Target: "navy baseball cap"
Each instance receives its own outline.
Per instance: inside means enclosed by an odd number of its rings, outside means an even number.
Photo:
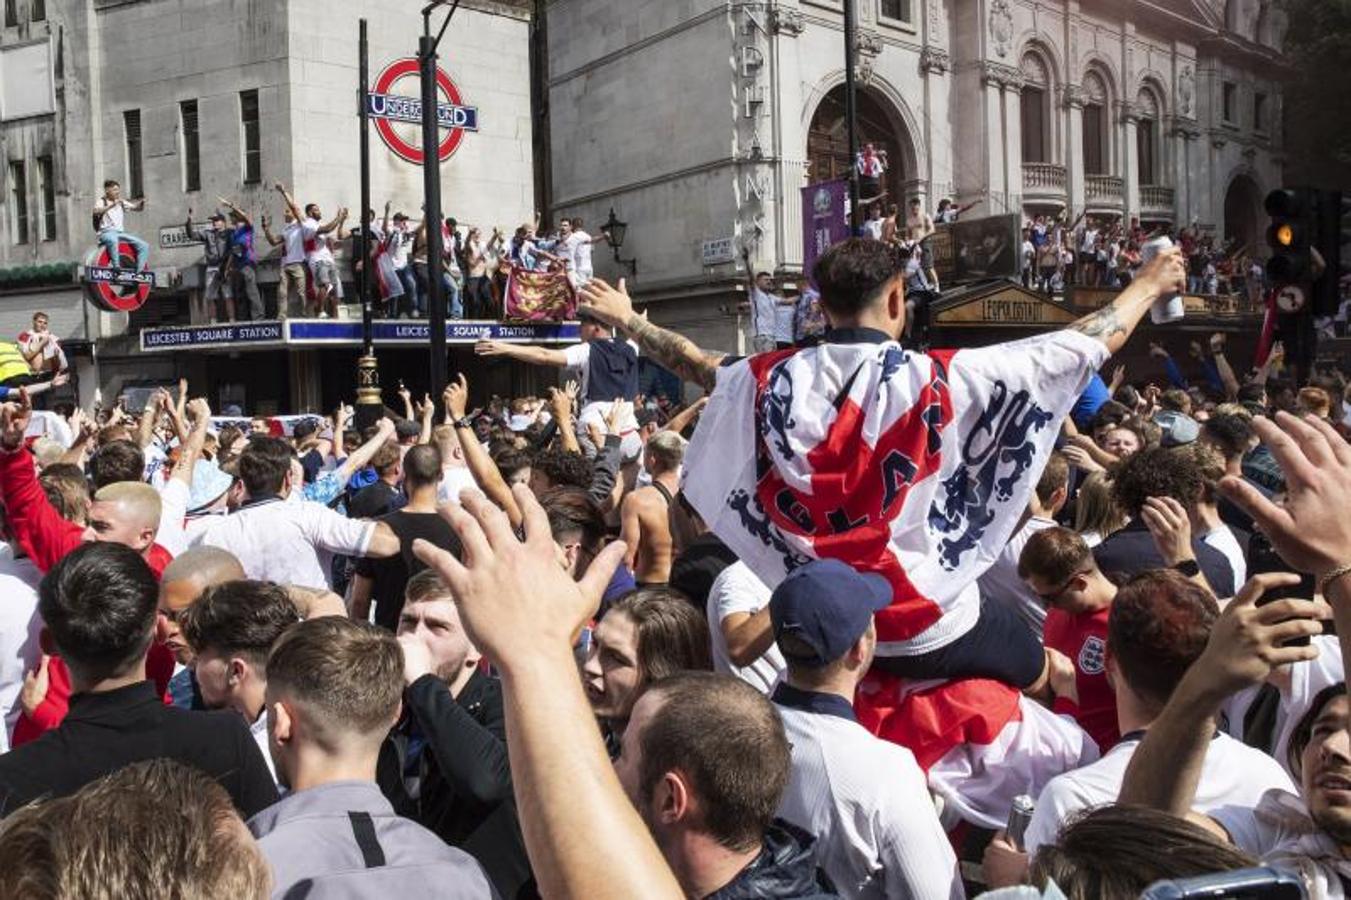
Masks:
[[[813,561],[791,572],[774,591],[770,600],[770,615],[776,641],[784,635],[792,635],[814,649],[815,655],[805,658],[793,656],[791,661],[810,667],[824,667],[841,658],[866,631],[874,613],[889,606],[893,594],[891,584],[880,575],[861,573],[841,561],[829,559]]]

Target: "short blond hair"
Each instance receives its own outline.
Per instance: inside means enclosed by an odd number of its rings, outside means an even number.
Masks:
[[[677,470],[681,466],[687,443],[678,433],[671,431],[662,431],[653,435],[647,442],[647,451],[652,455],[655,465],[653,474]]]
[[[0,827],[0,856],[8,861],[0,870],[0,896],[44,900],[170,896],[191,900],[225,897],[264,900],[271,890],[271,871],[222,786],[199,770],[166,758],[134,763],[87,785],[73,795],[26,806],[10,815]],[[137,852],[128,852],[127,836],[134,835]]]
[[[142,525],[149,527],[157,527],[161,516],[162,506],[160,495],[153,487],[143,482],[134,482],[124,481],[111,483],[99,489],[94,496],[94,501],[115,503],[136,515]]]

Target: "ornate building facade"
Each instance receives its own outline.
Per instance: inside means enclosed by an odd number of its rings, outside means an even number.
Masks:
[[[899,204],[918,196],[931,211],[941,197],[975,206],[967,215],[1068,213],[1187,225],[1257,247],[1261,197],[1281,182],[1281,16],[1273,0],[856,0],[859,139],[886,151],[890,166],[882,185]],[[848,172],[843,96],[843,15],[840,0],[558,0],[547,7],[553,212],[602,221],[611,207],[630,225],[624,255],[637,258],[636,294],[653,303],[653,315],[725,349],[738,339],[737,286],[745,274],[732,248],[749,247],[753,266],[793,277],[802,267],[801,186]]]

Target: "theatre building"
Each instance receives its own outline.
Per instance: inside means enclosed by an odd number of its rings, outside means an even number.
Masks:
[[[0,39],[0,142],[6,157],[0,173],[0,332],[9,338],[27,327],[32,310],[45,309],[76,365],[81,399],[88,403],[97,387],[106,399],[132,387],[187,377],[216,404],[285,411],[326,407],[350,396],[361,329],[355,320],[257,322],[230,328],[212,325],[202,300],[202,245],[189,239],[184,222],[203,226],[225,196],[249,214],[257,227],[260,290],[273,300],[280,256],[262,237],[261,216],[268,213],[274,234],[281,232],[283,204],[273,185],[284,182],[300,204],[317,203],[326,219],[342,206],[352,209],[346,228],[359,224],[358,19],[369,20],[371,80],[388,71],[384,93],[392,98],[419,96],[417,71],[390,67],[415,55],[422,26],[419,3],[398,0],[6,0]],[[444,102],[475,111],[441,165],[444,211],[463,222],[510,231],[536,209],[530,63],[531,26],[528,2],[463,1],[439,49]],[[85,301],[85,269],[97,246],[90,212],[109,178],[121,181],[124,197],[148,199],[144,212],[127,212],[127,230],[148,241],[155,286],[144,305],[130,314],[103,312]],[[395,122],[390,141],[371,130],[371,205],[421,218],[423,169],[398,155],[401,145],[420,147],[417,125]],[[426,374],[426,323],[379,326],[376,343],[386,384]],[[346,252],[338,256],[349,296],[354,291]],[[458,353],[479,332],[460,330]]]
[[[1268,0],[857,0],[858,138],[885,152],[889,165],[880,185],[903,210],[914,197],[931,213],[943,197],[970,208],[962,217],[1060,215],[1198,227],[1221,243],[1232,238],[1257,248],[1262,196],[1282,181],[1280,9]],[[611,263],[602,274],[638,274],[632,285],[656,321],[671,324],[706,346],[735,351],[746,348],[742,247],[750,249],[752,266],[797,283],[804,263],[803,186],[847,175],[851,164],[844,121],[844,46],[842,4],[836,0],[629,2],[558,0],[547,7],[551,210],[599,223],[613,210],[628,225],[622,265]]]

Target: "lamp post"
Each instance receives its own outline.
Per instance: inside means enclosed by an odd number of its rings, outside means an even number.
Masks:
[[[850,199],[849,230],[851,236],[857,234],[860,213],[859,176],[857,164],[858,154],[855,65],[856,49],[856,19],[855,0],[843,0],[845,55],[845,122],[847,134],[849,163],[849,195]]]
[[[600,226],[601,233],[605,235],[613,250],[616,263],[628,268],[631,276],[636,278],[637,274],[636,258],[627,260],[622,258],[620,252],[625,240],[627,228],[627,223],[617,218],[615,211],[611,206],[607,221]]]
[[[359,22],[359,81],[360,139],[359,148],[360,170],[360,198],[363,221],[358,237],[359,254],[362,262],[356,274],[357,288],[362,310],[362,353],[357,361],[357,384],[355,410],[355,424],[360,430],[378,421],[383,411],[383,400],[379,381],[378,364],[373,348],[372,309],[369,272],[370,254],[369,250],[370,224],[363,220],[370,205],[369,96],[367,20],[363,18]]]
[[[446,298],[443,280],[443,256],[439,144],[440,128],[438,119],[437,66],[436,50],[461,0],[455,0],[435,37],[431,33],[431,13],[438,7],[447,4],[448,0],[432,0],[422,11],[425,32],[420,39],[418,57],[421,81],[422,131],[424,178],[424,221],[426,229],[430,345],[429,388],[434,397],[447,382],[446,334]]]

